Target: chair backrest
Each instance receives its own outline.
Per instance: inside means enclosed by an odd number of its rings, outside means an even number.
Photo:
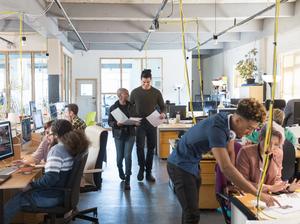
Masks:
[[[84,168],[88,157],[88,152],[87,150],[79,154],[74,158],[73,167],[68,181],[65,188],[67,188],[71,189],[70,195],[66,197],[65,195],[65,204],[64,206],[66,210],[66,208],[75,209],[77,204],[79,200],[80,190],[80,184],[83,173]]]
[[[286,140],[285,141],[283,147],[283,152],[282,171],[282,180],[288,180],[290,181],[294,179],[295,171],[295,159],[296,154],[294,145],[290,142]]]
[[[284,109],[286,105],[286,101],[283,99],[274,99],[274,103],[273,107],[274,109],[276,108],[281,110],[285,110]],[[271,102],[268,98],[265,102],[265,106],[268,112],[270,106],[270,102]]]
[[[87,126],[91,126],[96,124],[96,120],[95,122],[96,116],[96,112],[94,111],[87,113],[85,118],[85,122]]]
[[[106,161],[106,150],[108,135],[108,130],[96,125],[93,126],[90,126],[85,129],[85,132],[87,137],[91,143],[89,147],[89,154],[85,168],[85,170],[94,169],[102,169],[103,165],[103,162]],[[92,185],[97,187],[97,189],[100,189],[102,180],[101,177],[101,172],[96,172],[98,173],[88,174],[84,174],[83,179],[84,177],[84,182],[88,185]]]

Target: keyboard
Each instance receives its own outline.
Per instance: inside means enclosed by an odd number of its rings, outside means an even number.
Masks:
[[[15,172],[19,169],[17,166],[12,166],[2,169],[0,169],[0,175],[9,175]]]

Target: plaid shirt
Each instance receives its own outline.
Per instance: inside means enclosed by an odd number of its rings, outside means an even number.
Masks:
[[[76,130],[85,130],[86,126],[87,127],[85,123],[82,119],[77,116],[75,116],[72,121],[73,129]]]

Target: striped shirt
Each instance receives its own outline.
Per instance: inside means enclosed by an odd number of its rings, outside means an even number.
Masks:
[[[42,177],[35,181],[30,184],[34,188],[57,187],[65,187],[66,184],[69,178],[73,165],[73,158],[69,153],[68,151],[62,143],[58,143],[57,145],[53,146],[48,154],[47,161],[45,165],[45,173]],[[62,193],[61,192],[49,191],[45,191],[45,197],[54,197],[58,196]]]

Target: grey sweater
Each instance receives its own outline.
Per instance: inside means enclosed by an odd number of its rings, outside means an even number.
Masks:
[[[151,114],[156,108],[160,111],[158,112],[164,112],[165,109],[164,102],[161,92],[157,89],[153,87],[152,87],[148,90],[144,90],[141,86],[136,88],[131,92],[130,97],[130,102],[135,106],[136,112],[138,116],[144,118]]]

